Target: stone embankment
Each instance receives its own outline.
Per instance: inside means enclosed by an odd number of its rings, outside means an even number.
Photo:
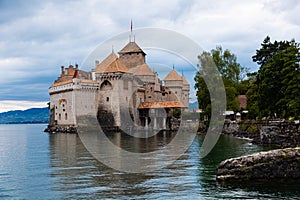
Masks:
[[[237,137],[243,138],[247,138],[251,139],[254,144],[265,146],[276,146],[282,148],[295,147],[300,145],[300,125],[292,122],[263,122],[256,121],[252,122],[230,123],[225,123],[223,129],[223,133]]]
[[[59,133],[75,133],[73,134],[77,133],[77,128],[74,126],[49,126],[43,131],[45,132],[52,133],[50,134]]]
[[[290,148],[273,150],[265,152],[261,152],[246,156],[228,159],[220,163],[218,167],[217,172],[216,179],[221,182],[241,181],[250,180],[293,180],[300,181],[300,147],[295,148]]]

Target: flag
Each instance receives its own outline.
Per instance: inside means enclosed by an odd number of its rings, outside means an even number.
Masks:
[[[130,27],[131,33],[132,31],[132,19],[131,22]]]

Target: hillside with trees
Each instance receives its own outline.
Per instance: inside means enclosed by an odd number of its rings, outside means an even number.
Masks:
[[[21,111],[23,110],[10,111],[2,113],[0,113],[0,124],[10,124],[29,123],[48,123],[49,117],[49,111],[47,107],[45,108],[32,108],[27,110]]]

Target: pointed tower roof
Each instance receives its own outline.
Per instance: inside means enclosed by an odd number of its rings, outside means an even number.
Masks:
[[[101,63],[96,66],[95,71],[97,73],[103,73],[109,65],[113,62],[118,59],[118,56],[113,52],[107,56]]]
[[[174,69],[170,71],[168,75],[164,78],[164,81],[177,80],[182,80],[181,76],[174,70]]]
[[[154,72],[153,72],[147,64],[144,64],[140,65],[136,66],[138,67],[133,68],[132,73],[133,71],[133,75],[140,76],[155,76]]]
[[[188,81],[187,80],[184,75],[181,76],[183,83],[183,85],[190,85]]]
[[[128,72],[129,70],[125,65],[120,59],[117,59],[111,63],[105,70],[104,72],[108,73],[117,72]]]
[[[123,49],[118,52],[119,54],[132,53],[144,53],[142,54],[146,55],[142,49],[134,42],[133,43],[132,41],[128,43]]]

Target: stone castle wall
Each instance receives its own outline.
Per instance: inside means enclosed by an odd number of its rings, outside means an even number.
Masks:
[[[127,54],[122,54],[121,53],[120,58],[125,65],[129,68],[132,68],[145,63],[145,58],[143,54],[141,53],[129,53]]]
[[[75,103],[74,98],[74,91],[66,91],[62,93],[56,93],[51,95],[50,98],[50,109],[53,109],[54,111],[53,113],[54,123],[58,125],[72,125],[76,123],[76,121],[74,117],[75,116],[74,107],[75,107],[74,104]]]

